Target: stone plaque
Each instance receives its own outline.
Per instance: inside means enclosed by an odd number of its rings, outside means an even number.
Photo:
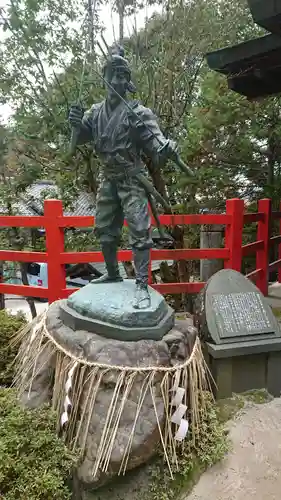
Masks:
[[[199,328],[204,338],[217,344],[246,341],[258,339],[275,338],[281,336],[279,325],[264,297],[254,284],[241,274],[233,270],[229,270],[225,269],[220,271],[210,278],[205,287],[201,295],[199,315]]]

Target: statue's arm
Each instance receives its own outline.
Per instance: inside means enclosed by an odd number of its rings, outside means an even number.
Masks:
[[[91,142],[93,139],[92,117],[93,112],[92,107],[91,109],[86,111],[83,116],[80,127],[79,134],[77,139],[77,143],[78,145],[82,145]]]
[[[93,116],[94,106],[85,112],[83,110],[80,105],[73,105],[70,109],[69,118],[69,122],[71,127],[75,128],[78,133],[77,135],[76,142],[77,145],[82,145],[89,142],[93,141]]]
[[[148,108],[139,105],[136,110],[139,120],[135,117],[134,120],[134,129],[136,141],[146,156],[150,157],[156,165],[162,166],[167,162],[169,158],[172,158],[173,153],[176,149],[176,144],[172,141],[166,139],[160,128],[157,119],[153,112]],[[165,145],[165,148],[161,147]]]

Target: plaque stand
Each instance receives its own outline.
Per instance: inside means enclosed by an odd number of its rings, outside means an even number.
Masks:
[[[214,391],[217,399],[221,399],[231,397],[233,393],[240,393],[255,389],[265,389],[275,397],[280,397],[281,385],[281,339],[273,339],[270,341],[256,341],[244,343],[243,345],[235,343],[226,345],[217,345],[207,342],[204,345],[204,355],[215,382]]]
[[[281,392],[281,331],[278,323],[264,297],[254,284],[238,272],[230,269],[223,269],[210,278],[199,297],[197,305],[197,325],[203,345],[204,355],[214,380],[214,391],[217,399],[231,397],[233,393],[239,393],[255,389],[267,389],[274,397],[279,397]]]

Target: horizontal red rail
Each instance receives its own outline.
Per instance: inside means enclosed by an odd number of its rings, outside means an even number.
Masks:
[[[196,293],[200,292],[205,285],[205,282],[191,282],[187,283],[167,283],[151,284],[151,287],[157,291],[162,294],[169,294],[192,293]],[[66,298],[70,295],[75,291],[78,290],[77,288],[73,289],[65,288],[62,292],[62,298]]]
[[[264,245],[264,242],[261,240],[247,244],[242,247],[242,253],[243,257],[250,255],[254,253],[258,250],[262,249]]]
[[[91,216],[60,216],[62,217],[57,217],[58,227],[63,228],[89,227],[93,226],[95,222],[95,217]]]
[[[227,259],[229,256],[229,250],[224,248],[215,249],[153,249],[151,252],[151,256],[152,260],[188,260],[211,259]],[[47,253],[43,252],[6,251],[4,250],[0,250],[0,261],[36,262],[47,263],[48,259]],[[102,251],[96,251],[94,252],[65,252],[60,255],[60,260],[61,264],[70,264],[96,262],[104,262]],[[132,259],[132,250],[122,250],[118,252],[118,261],[128,261]]]
[[[48,299],[48,289],[49,288],[26,285],[18,285],[12,284],[0,283],[0,293],[3,294],[7,294],[18,295],[26,297],[44,298]]]
[[[224,248],[218,249],[151,249],[151,260],[188,260],[211,259],[225,259],[229,257],[229,250]],[[86,263],[93,262],[103,262],[104,260],[102,252],[97,251],[95,252],[82,252],[78,253],[74,252],[65,252],[60,255],[60,262],[66,264]],[[132,251],[128,250],[122,250],[118,252],[118,261],[128,261],[132,259]]]
[[[210,225],[215,224],[222,225],[231,223],[231,216],[226,214],[206,214],[184,215],[179,214],[175,215],[162,215],[159,217],[161,224],[174,226],[175,225],[186,225],[199,224],[206,225],[206,224]]]
[[[51,218],[46,216],[0,216],[0,227],[45,227],[49,224],[53,224],[55,222],[57,226],[62,228],[83,227],[93,226],[94,224],[95,218],[91,216],[60,216],[55,218]]]
[[[270,263],[268,267],[270,271],[276,270],[280,268],[281,264],[281,259],[279,259],[275,261],[271,263]]]
[[[263,270],[261,269],[257,269],[247,274],[246,277],[247,278],[251,280],[253,280],[257,278],[262,274]]]
[[[176,215],[161,215],[159,217],[161,224],[174,226],[177,225],[204,224],[227,224],[231,222],[231,216],[224,214],[205,214],[185,215],[178,214]],[[0,227],[44,227],[50,223],[54,223],[54,219],[46,216],[0,216]],[[83,227],[87,227],[95,225],[95,216],[59,216],[55,218],[58,227],[62,228]],[[155,225],[155,221],[152,217],[152,221]]]
[[[200,292],[205,285],[205,283],[203,282],[190,282],[188,283],[166,283],[152,284],[151,286],[157,291],[162,294],[167,294],[188,293],[196,293]]]
[[[281,217],[281,211],[272,211],[271,214],[272,219],[280,219]]]
[[[33,227],[44,227],[46,223],[47,218],[44,216],[34,216],[28,217],[30,216],[0,216],[0,227],[28,227],[26,228]]]
[[[248,213],[244,214],[244,224],[256,222],[261,221],[264,219],[264,214],[262,213]]]
[[[0,250],[0,261],[6,261],[27,262],[34,262],[47,263],[48,259],[47,253],[43,252],[38,252],[16,251],[12,251]]]
[[[99,263],[104,262],[104,258],[101,251],[96,251],[92,252],[67,252],[60,254],[60,264],[67,264],[88,263],[92,262]],[[118,252],[118,261],[122,262],[132,260],[132,250],[122,250]]]
[[[272,237],[270,239],[270,245],[273,246],[273,245],[281,243],[281,235],[276,236]]]

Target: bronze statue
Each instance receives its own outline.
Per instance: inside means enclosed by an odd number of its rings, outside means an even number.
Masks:
[[[96,211],[96,234],[100,240],[107,270],[107,274],[93,282],[98,283],[122,281],[118,268],[117,253],[124,217],[128,224],[130,238],[136,275],[136,292],[133,306],[138,309],[148,308],[150,304],[148,285],[149,256],[152,243],[150,228],[150,217],[148,205],[148,181],[145,176],[145,168],[142,158],[143,154],[149,157],[160,167],[170,158],[176,159],[177,153],[176,143],[164,137],[151,110],[143,106],[136,100],[127,100],[127,92],[135,92],[135,88],[131,80],[131,72],[122,48],[117,47],[108,58],[104,67],[102,78],[107,88],[107,96],[105,100],[92,106],[90,110],[84,112],[81,106],[75,105],[71,107],[68,120],[77,133],[77,144],[92,142],[96,152],[103,162],[102,179],[97,196]]]

